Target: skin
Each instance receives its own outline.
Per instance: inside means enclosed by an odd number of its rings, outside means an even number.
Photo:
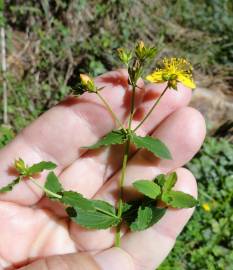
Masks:
[[[185,209],[179,210],[169,209],[164,217],[155,225],[145,231],[133,233],[123,228],[121,248],[114,248],[114,229],[95,231],[86,230],[68,220],[61,205],[47,200],[36,186],[26,181],[19,184],[12,192],[0,195],[0,270],[7,269],[38,270],[53,270],[62,269],[66,270],[81,269],[95,270],[97,269],[152,270],[162,262],[171,250],[177,237],[193,213],[194,209]],[[104,149],[88,152],[80,147],[92,144],[115,127],[114,121],[99,99],[93,94],[86,93],[78,99],[70,98],[51,109],[40,117],[18,135],[15,140],[0,151],[0,185],[4,186],[15,177],[11,167],[16,158],[21,157],[26,163],[31,164],[44,160],[54,161],[58,166],[56,170],[65,189],[71,189],[82,193],[89,198],[93,197],[106,200],[116,205],[118,181],[122,155],[122,147],[117,146],[110,149]],[[125,184],[129,199],[138,195],[132,190],[132,182],[138,179],[149,179],[158,174],[176,171],[178,175],[178,181],[175,188],[197,197],[197,189],[195,179],[191,172],[186,169],[182,168],[199,150],[205,137],[205,122],[200,113],[193,108],[187,107],[191,97],[191,90],[178,84],[178,91],[170,90],[166,93],[161,102],[146,122],[137,132],[142,135],[149,133],[163,141],[169,148],[173,156],[173,160],[159,160],[146,151],[137,151],[131,148],[131,157],[127,167]],[[130,91],[127,87],[127,75],[125,71],[119,70],[104,75],[96,79],[96,85],[105,87],[101,92],[112,107],[121,121],[125,122],[129,113]],[[144,86],[140,80],[136,100],[136,112],[134,118],[133,127],[140,121],[164,88],[165,84],[150,85]],[[37,180],[43,185],[47,173],[42,173]]]

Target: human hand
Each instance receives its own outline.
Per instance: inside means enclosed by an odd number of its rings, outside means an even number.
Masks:
[[[154,226],[142,232],[122,232],[121,249],[113,247],[114,243],[114,230],[91,231],[82,228],[68,220],[61,206],[44,198],[42,192],[29,182],[24,181],[17,185],[13,191],[0,196],[0,269],[11,269],[20,268],[26,270],[88,269],[119,270],[152,270],[162,262],[173,246],[176,238],[192,214],[194,209],[168,210],[165,216]],[[94,143],[101,137],[114,128],[114,120],[96,96],[86,93],[79,98],[70,98],[56,106],[44,114],[18,135],[15,140],[0,151],[0,178],[2,187],[12,180],[14,172],[10,169],[15,159],[21,157],[29,164],[33,164],[43,160],[54,161],[58,166],[56,171],[65,189],[75,190],[90,198],[94,196],[116,204],[116,191],[118,187],[119,169],[121,162],[122,152],[120,147],[96,151],[85,152],[81,147]],[[175,170],[178,176],[176,188],[196,196],[197,192],[195,180],[191,172],[181,167],[189,161],[199,149],[205,137],[205,124],[201,114],[194,109],[187,107],[191,97],[191,91],[180,84],[177,91],[173,90],[167,91],[157,108],[150,117],[138,131],[139,134],[152,133],[170,148],[173,160],[160,160],[155,158],[146,151],[140,151],[133,155],[127,167],[125,187],[129,189],[134,179],[147,179],[161,173],[166,173]],[[130,91],[127,87],[127,76],[124,71],[110,72],[98,78],[95,83],[100,87],[106,86],[102,93],[122,121],[126,120],[129,111]],[[142,119],[148,109],[164,88],[163,84],[143,86],[141,81],[137,93],[137,109],[134,119],[134,127]],[[43,185],[46,179],[43,172],[38,179]]]

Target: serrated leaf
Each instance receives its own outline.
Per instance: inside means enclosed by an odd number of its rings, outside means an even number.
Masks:
[[[132,204],[131,204],[124,202],[122,207],[122,211],[123,215],[124,213],[129,211],[132,207]]]
[[[165,214],[167,210],[167,208],[158,208],[153,205],[150,206],[152,210],[152,219],[149,225],[149,227],[150,227],[157,223]]]
[[[93,205],[92,200],[87,200],[89,199],[84,198],[82,194],[72,191],[64,191],[62,194],[61,202],[62,202],[66,205],[68,205],[73,207],[76,209],[81,209],[84,211],[88,211],[93,210],[93,211],[95,210]]]
[[[124,208],[123,207],[122,219],[128,224],[129,228],[131,224],[136,220],[139,207],[144,204],[144,198],[142,199],[140,199],[128,202],[123,204]]]
[[[118,144],[122,144],[126,141],[127,137],[127,135],[124,130],[114,130],[116,131],[112,131],[109,133],[104,137],[97,142],[97,143],[87,147],[83,147],[85,148],[92,149],[96,149],[105,146],[113,145]]]
[[[170,152],[164,143],[158,139],[152,138],[154,137],[146,136],[144,137],[138,136],[134,133],[131,134],[131,139],[132,143],[134,143],[137,148],[142,148],[146,149],[151,152],[156,156],[160,158],[166,159],[170,159],[172,158]]]
[[[167,192],[162,195],[162,201],[166,203],[166,204],[175,208],[191,208],[197,205],[198,201],[192,196],[183,192],[179,191],[175,191],[171,190],[172,191]]]
[[[131,231],[140,231],[144,230],[148,227],[151,222],[152,218],[152,211],[150,207],[144,206],[140,206],[138,210],[137,216],[136,220],[132,223],[131,223],[130,227]]]
[[[144,199],[135,200],[135,201],[128,202],[126,206],[122,216],[123,220],[127,223],[129,227],[133,226],[132,230],[136,231],[137,230],[141,230],[146,229],[152,226],[160,220],[164,215],[167,209],[168,208],[157,208],[155,205],[155,201],[146,197],[142,198]],[[152,216],[150,222],[142,221],[139,219],[142,217],[138,217],[140,206],[143,210],[145,208],[149,208]],[[139,220],[139,224],[143,224],[140,227],[138,224],[138,218]],[[142,213],[141,213],[141,209],[139,214],[144,214]],[[149,214],[149,210],[145,210],[148,211]]]
[[[105,201],[99,200],[91,200],[94,207],[96,211],[104,213],[110,216],[114,216],[116,215],[116,211],[115,207],[112,206],[112,205]]]
[[[40,162],[36,164],[35,164],[28,168],[28,174],[32,175],[38,173],[39,173],[45,170],[52,170],[56,168],[58,166],[52,162],[43,161],[41,162]]]
[[[96,200],[92,200],[92,201],[94,208],[91,210],[85,210],[82,208],[73,207],[73,209],[68,208],[67,211],[68,215],[72,218],[72,220],[83,227],[90,229],[106,229],[119,224],[120,220],[116,215],[116,211],[114,207],[108,203],[104,201]],[[74,215],[75,213],[76,211],[76,215]]]
[[[174,172],[166,176],[165,177],[165,181],[163,187],[163,192],[165,192],[169,191],[173,188],[177,181],[177,176],[176,172]]]
[[[161,193],[161,189],[160,186],[153,182],[149,180],[138,180],[133,183],[133,185],[139,192],[152,199],[156,199],[160,194]]]
[[[17,178],[11,182],[7,185],[1,188],[0,189],[0,193],[5,193],[11,191],[14,187],[15,186],[20,182],[20,177]]]
[[[57,194],[58,193],[62,192],[63,190],[63,188],[60,182],[59,181],[58,177],[53,173],[55,172],[50,172],[47,177],[47,180],[45,184],[45,188],[50,191],[52,191],[52,192]],[[51,197],[51,195],[48,196]]]
[[[111,227],[116,226],[119,224],[120,220],[119,218],[110,216],[100,212],[94,211],[84,211],[80,209],[76,209],[77,215],[77,216],[72,218],[72,220],[81,226],[86,228],[89,229],[106,229]]]
[[[79,207],[68,207],[66,211],[67,211],[68,215],[72,218],[72,220],[83,227],[90,229],[103,229],[110,228],[110,227],[118,225],[118,224],[121,220],[116,216],[116,210],[112,205],[107,202],[99,200],[88,200],[82,197],[81,202],[82,200],[82,204],[81,206],[79,201],[78,206]],[[68,201],[73,203],[74,196],[78,197],[80,197],[76,194],[77,195],[72,194]],[[91,203],[91,205],[86,205],[86,203],[83,199]],[[71,197],[71,201],[70,200]]]

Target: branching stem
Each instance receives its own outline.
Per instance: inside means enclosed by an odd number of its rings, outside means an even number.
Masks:
[[[121,175],[119,182],[119,189],[120,187],[118,206],[118,218],[120,218],[122,217],[123,207],[124,191],[124,187],[126,172],[126,168],[128,160],[129,154],[130,141],[130,137],[129,135],[125,145],[125,147],[124,154],[122,166]],[[128,132],[131,132],[131,128],[134,111],[135,103],[135,96],[136,86],[133,86],[131,99],[130,114],[128,125]],[[118,247],[120,246],[120,235],[121,225],[120,223],[117,227],[115,239],[115,246]]]
[[[156,106],[157,106],[161,99],[164,95],[168,89],[170,87],[167,85],[159,97],[155,102],[144,118],[133,131],[134,132],[139,128],[142,126],[142,125],[148,118]]]

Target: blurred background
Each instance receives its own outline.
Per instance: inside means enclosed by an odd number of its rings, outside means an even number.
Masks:
[[[195,78],[198,86],[194,93],[192,105],[200,110],[206,118],[208,129],[208,136],[200,153],[187,165],[198,179],[200,204],[191,220],[178,240],[174,249],[158,270],[178,270],[187,269],[210,270],[221,269],[228,270],[233,269],[233,124],[233,0],[227,0],[144,0],[139,1],[133,0],[75,0],[71,1],[59,0],[0,0],[0,26],[1,30],[0,59],[1,63],[0,84],[0,148],[13,138],[17,132],[64,97],[76,86],[80,72],[87,72],[95,76],[121,66],[114,53],[118,47],[131,47],[139,39],[159,48],[159,56],[182,56],[191,61],[195,69]]]

